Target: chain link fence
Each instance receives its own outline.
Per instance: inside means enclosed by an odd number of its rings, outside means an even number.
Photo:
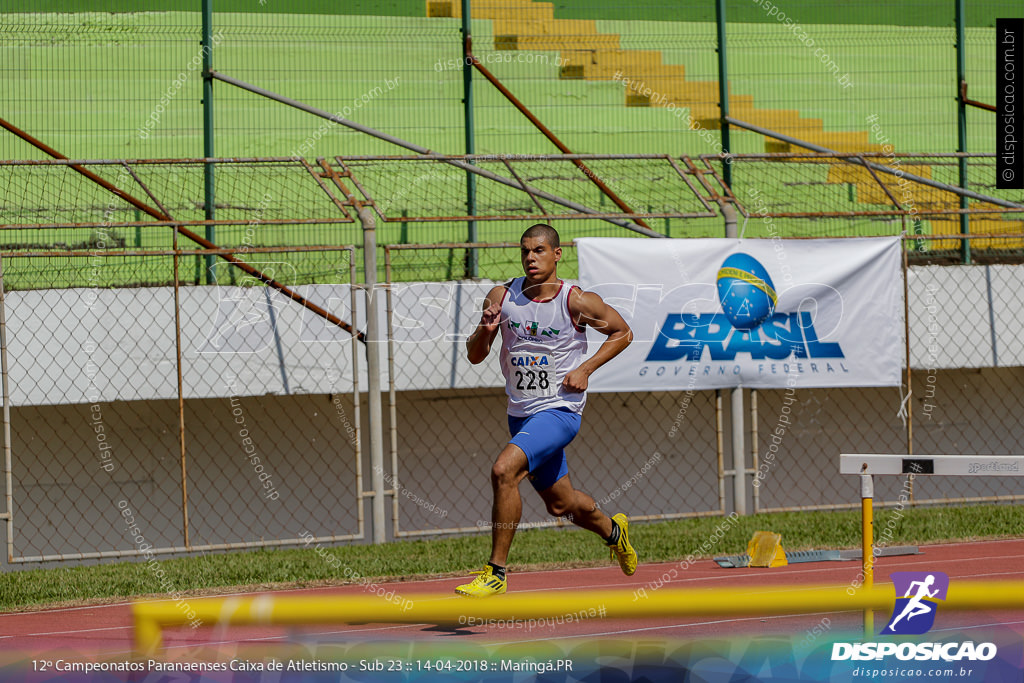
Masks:
[[[494,358],[475,367],[465,358],[464,342],[479,321],[482,301],[492,286],[523,274],[517,244],[473,245],[415,245],[386,247],[389,335],[389,412],[393,420],[389,480],[393,485],[393,524],[398,536],[416,536],[490,528],[490,471],[496,457],[508,439],[504,383]],[[663,519],[724,513],[722,458],[717,439],[714,392],[600,393],[589,393],[582,430],[567,450],[572,482],[591,495],[605,511],[628,510],[632,520]],[[411,284],[418,274],[435,273],[472,250],[489,274],[488,280]],[[538,498],[524,495],[524,527],[559,526],[568,522],[550,518]],[[558,273],[571,281],[578,273],[574,247],[565,243]]]
[[[383,236],[425,222],[457,224],[466,175],[463,157],[326,159],[214,161],[224,203],[213,221],[203,217],[203,161],[1,162],[4,311],[11,425],[6,512],[8,557],[15,564],[295,544],[368,540],[368,499],[390,502],[390,514],[376,519],[372,532],[394,538],[486,530],[490,517],[489,469],[505,438],[503,382],[495,364],[469,365],[462,344],[479,319],[481,300],[491,286],[522,274],[516,243],[384,244],[376,274],[361,267],[370,253],[344,245],[376,230]],[[734,156],[742,183],[726,191],[719,157],[519,157],[470,159],[480,172],[480,223],[519,231],[534,221],[555,221],[566,244],[559,274],[571,280],[580,276],[572,236],[636,234],[643,218],[661,235],[703,235],[692,223],[723,226],[716,213],[729,204],[739,212],[738,231],[749,239],[848,234],[852,222],[866,220],[862,235],[906,234],[908,373],[901,388],[745,391],[747,479],[754,510],[841,508],[856,503],[855,489],[836,473],[839,452],[1012,453],[1022,436],[1017,420],[1024,353],[1019,306],[1021,210],[1003,193],[972,198],[968,209],[1006,224],[989,235],[962,237],[935,227],[915,231],[915,218],[952,224],[959,210],[945,208],[958,194],[946,186],[910,180],[921,204],[900,202],[900,178],[864,167],[870,155],[780,155]],[[722,514],[734,508],[733,471],[723,464],[735,431],[722,391],[592,393],[582,431],[569,450],[574,483],[607,508],[644,520]],[[1020,500],[1020,486],[1000,479],[932,480],[918,476],[911,484],[915,503]],[[369,349],[387,354],[383,419],[369,425]],[[991,265],[931,265],[934,242],[955,247],[970,239]],[[904,157],[902,168],[939,183],[950,179],[950,156]],[[576,160],[623,197],[643,197],[647,212],[627,214],[598,189]],[[381,280],[372,312],[384,331],[373,347],[362,286]],[[524,523],[539,526],[559,525],[528,495]],[[875,198],[866,216],[849,211],[850,189]],[[430,212],[429,193],[434,185],[455,215]],[[879,497],[895,501],[906,482],[880,482]],[[217,242],[205,250],[192,247],[210,227]],[[370,446],[379,429],[384,456],[374,462]],[[395,211],[403,198],[416,202],[416,211]],[[780,443],[772,439],[785,414],[788,421]],[[976,155],[969,163],[992,164],[992,156]],[[305,233],[314,245],[290,245]]]
[[[1024,321],[1017,295],[1024,276],[1017,265],[986,265],[982,266],[912,266],[907,269],[906,329],[910,368],[900,389],[870,388],[844,390],[799,388],[782,391],[757,391],[757,451],[762,454],[774,449],[779,455],[768,466],[762,460],[761,511],[856,507],[858,483],[837,473],[835,453],[903,453],[973,455],[983,462],[984,456],[1018,453],[1024,432],[1017,417],[1024,408],[1021,391],[1024,350],[1018,338]],[[1024,487],[1017,477],[926,477],[910,475],[905,480],[887,476],[876,480],[876,497],[893,506],[903,494],[913,505],[1024,500]],[[771,439],[780,427],[784,431],[781,445]]]
[[[744,216],[739,235],[747,237],[840,237],[906,234],[920,237],[913,242],[910,255],[915,262],[935,260],[948,263],[963,261],[964,253],[979,259],[1018,257],[1024,248],[1024,217],[1020,192],[995,188],[995,157],[991,155],[931,154],[891,154],[875,152],[855,154],[817,154],[783,153],[736,155],[728,162],[732,169],[731,192]],[[714,178],[721,193],[728,193],[720,177],[724,164],[718,156],[703,155],[700,160],[717,172]],[[966,192],[958,187],[958,171],[961,160],[979,182]],[[966,241],[938,237],[968,234],[984,236]],[[970,218],[965,231],[964,218]]]
[[[701,155],[722,151],[722,81],[727,81],[730,117],[838,152],[950,153],[959,149],[955,2],[860,3],[826,8],[806,1],[731,0],[724,5],[724,45],[717,44],[715,7],[654,0],[633,3],[629,12],[609,2],[578,6],[524,0],[472,3],[468,27],[473,53],[481,66],[566,146],[558,147],[466,58],[460,0],[410,0],[330,6],[311,0],[281,4],[220,0],[211,16],[209,47],[204,47],[200,0],[94,0],[90,12],[62,13],[22,0],[12,0],[0,15],[11,58],[0,65],[0,82],[12,110],[1,118],[69,158],[301,157],[399,154],[393,140],[369,135],[217,80],[204,92],[206,60],[214,73],[234,78],[441,153],[545,154],[563,148],[579,153]],[[963,44],[967,97],[991,105],[995,98],[995,16],[1013,16],[1018,6],[1010,0],[994,0],[966,9]],[[466,222],[409,222],[380,239],[392,243],[493,242],[511,239],[493,229],[473,238]],[[730,125],[730,153],[800,152],[798,143]],[[964,116],[965,152],[995,153],[992,113],[971,107]],[[421,170],[421,183],[435,189],[438,201],[458,205],[431,214],[455,216],[473,212],[466,190]],[[417,216],[423,193],[404,194],[408,182],[376,197],[397,215]],[[0,135],[0,159],[35,159],[41,152],[21,136]],[[695,231],[714,232],[715,221],[684,223],[661,218],[651,228],[675,236]],[[995,183],[992,166],[970,166],[965,186],[980,188]],[[288,244],[323,244],[322,237],[309,227],[288,226]],[[632,210],[659,213],[660,198],[630,190]],[[230,188],[217,179],[212,194],[218,212],[236,207]],[[851,212],[868,211],[856,190],[837,186],[835,201],[848,189]],[[987,233],[986,216],[969,216],[972,233]],[[717,50],[727,55],[728,74],[720,73]],[[120,236],[130,244],[137,236],[130,231]]]
[[[419,0],[334,6],[303,0],[285,6],[224,0],[213,5],[210,55],[202,49],[202,4],[197,0],[171,2],[96,0],[88,12],[64,13],[21,0],[11,1],[2,13],[6,39],[14,51],[0,70],[11,103],[31,121],[34,135],[74,158],[199,156],[203,149],[203,57],[210,56],[213,68],[332,112],[346,111],[358,121],[446,153],[465,152],[463,37],[460,0]],[[483,64],[576,152],[666,152],[696,154],[717,150],[687,125],[683,112],[699,122],[716,118],[719,99],[715,7],[654,0],[633,3],[629,12],[609,2],[578,6],[520,0],[471,4],[473,49]],[[865,133],[864,117],[876,112],[891,117],[891,138],[901,152],[956,150],[956,34],[953,2],[860,3],[826,8],[805,1],[731,0],[724,5],[732,109],[784,133],[841,144]],[[320,124],[307,115],[226,87],[215,88],[216,153],[226,156],[285,156],[304,145]],[[478,75],[474,96],[476,151],[542,153],[554,150],[543,136]],[[996,0],[968,8],[964,18],[966,72],[970,97],[991,103],[994,96],[994,16],[1013,16],[1018,8],[1011,0]],[[327,153],[392,154],[387,144],[340,128],[325,130]],[[990,113],[972,110],[969,120],[969,150],[993,152]],[[735,152],[767,152],[763,136],[737,132]],[[15,139],[3,140],[2,158],[24,158],[28,148]],[[713,141],[719,142],[717,125],[710,124]]]
[[[87,254],[25,253],[3,255],[6,379],[11,407],[9,561],[15,563],[130,556],[294,544],[305,534],[330,542],[364,538],[359,372],[364,372],[356,338],[259,280],[240,272],[237,282],[208,287],[156,286],[109,286],[113,282],[145,282],[142,272],[177,271],[200,253],[192,249],[162,254],[97,250]],[[247,255],[247,264],[347,321],[358,314],[351,246],[303,251],[303,263],[320,273],[314,281],[292,266],[296,254],[286,249],[263,249]],[[68,283],[67,272],[78,270],[87,277],[85,285]]]
[[[512,155],[364,157],[297,159],[140,160],[0,162],[0,197],[4,210],[0,244],[12,250],[91,249],[101,240],[110,248],[167,249],[173,245],[176,224],[222,247],[308,246],[362,243],[354,201],[368,205],[378,218],[378,244],[466,243],[501,243],[511,238],[509,223],[556,221],[566,241],[585,236],[661,235],[668,237],[716,237],[723,234],[722,205],[732,205],[739,212],[741,237],[829,237],[909,234],[916,236],[912,259],[960,259],[964,250],[962,217],[969,217],[968,233],[985,237],[970,241],[972,257],[997,260],[1024,252],[1024,208],[1018,191],[996,189],[994,181],[971,183],[971,190],[958,189],[958,165],[963,159],[973,177],[995,179],[995,154],[873,154],[782,153],[692,157],[663,155]],[[213,219],[205,214],[204,181],[210,168],[218,202]],[[198,259],[182,280],[208,281],[209,260]],[[145,273],[139,283],[168,282],[170,272]],[[453,273],[447,264],[422,279],[445,279]],[[466,211],[471,177],[475,211]],[[725,168],[732,170],[732,187],[724,185]],[[476,240],[466,239],[471,224]],[[461,272],[474,273],[469,261]]]

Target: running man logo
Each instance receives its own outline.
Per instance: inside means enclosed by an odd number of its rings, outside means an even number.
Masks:
[[[942,572],[893,572],[891,575],[897,596],[903,595],[895,600],[892,617],[880,635],[922,635],[932,628],[939,601],[946,599],[949,585],[948,576]]]

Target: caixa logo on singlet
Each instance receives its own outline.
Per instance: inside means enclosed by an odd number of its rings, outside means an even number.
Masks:
[[[509,359],[510,366],[515,367],[534,367],[539,369],[544,368],[549,365],[549,360],[547,356],[543,355],[512,355]]]
[[[806,311],[776,312],[778,297],[770,274],[758,260],[746,253],[736,253],[725,259],[718,272],[716,286],[722,313],[669,313],[646,359],[651,363],[683,360],[699,361],[706,347],[712,361],[732,361],[740,353],[749,353],[752,359],[784,360],[793,356],[797,358],[845,358],[839,343],[819,341],[812,314]]]
[[[561,330],[550,327],[542,327],[539,322],[534,321],[518,322],[510,320],[508,322],[510,329],[518,331],[527,336],[535,337],[539,336],[544,337],[553,337],[558,335]]]

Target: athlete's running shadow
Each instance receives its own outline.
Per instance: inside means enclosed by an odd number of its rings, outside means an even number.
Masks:
[[[467,625],[445,624],[439,624],[420,629],[424,632],[430,632],[439,633],[446,637],[457,636],[468,636],[477,635],[481,634],[472,630]]]

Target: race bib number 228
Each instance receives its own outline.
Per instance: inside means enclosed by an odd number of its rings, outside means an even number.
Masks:
[[[542,354],[513,354],[509,357],[510,369],[510,390],[520,397],[543,397],[554,396],[557,392],[555,367],[550,356]]]

